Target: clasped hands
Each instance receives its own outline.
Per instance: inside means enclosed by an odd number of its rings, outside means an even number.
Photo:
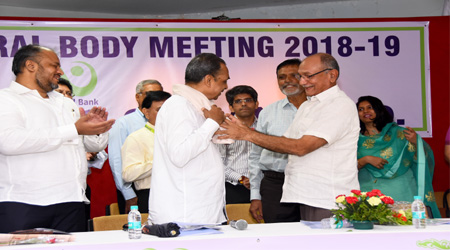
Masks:
[[[95,106],[86,114],[84,109],[80,107],[80,118],[75,122],[75,126],[77,130],[79,135],[95,135],[101,134],[106,132],[111,128],[115,121],[114,119],[107,120],[108,116],[108,113],[105,108]]]

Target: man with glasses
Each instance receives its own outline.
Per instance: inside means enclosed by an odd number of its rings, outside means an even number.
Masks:
[[[133,183],[124,183],[122,176],[122,165],[121,148],[128,135],[135,131],[144,127],[147,121],[147,120],[142,112],[142,103],[146,96],[146,93],[150,91],[162,91],[163,89],[161,83],[156,80],[150,80],[142,80],[136,87],[136,91],[135,98],[138,104],[138,108],[134,111],[118,119],[110,131],[109,136],[108,150],[109,156],[109,162],[113,175],[117,190],[117,196],[120,214],[129,213],[131,205],[137,205],[138,200],[136,194],[131,185]]]
[[[335,197],[354,189],[359,189],[356,156],[359,133],[359,121],[357,111],[354,103],[336,84],[339,74],[339,66],[336,60],[330,54],[318,53],[308,57],[300,64],[297,77],[300,83],[304,87],[308,100],[301,105],[290,127],[282,137],[267,135],[249,129],[233,117],[229,116],[232,121],[228,121],[222,126],[227,129],[220,133],[227,135],[220,138],[231,138],[239,140],[247,140],[260,146],[277,152],[289,154],[289,161],[285,171],[285,179],[281,202],[296,203],[298,204],[302,220],[317,221],[332,215],[330,210],[335,208]]]
[[[231,144],[219,144],[219,148],[225,168],[225,178],[226,200],[226,204],[250,203],[250,188],[248,166],[248,159],[252,145],[249,141],[238,140]],[[257,100],[258,94],[252,87],[245,85],[240,85],[234,87],[226,92],[226,99],[229,104],[230,111],[234,113],[235,117],[239,119],[244,124],[252,129],[256,129],[257,120],[255,112],[259,104]]]
[[[58,88],[54,90],[59,93],[60,93],[66,97],[71,99],[75,96],[73,93],[73,88],[71,84],[67,79],[61,78],[60,78],[58,82]]]

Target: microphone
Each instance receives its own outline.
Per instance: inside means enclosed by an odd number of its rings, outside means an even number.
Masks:
[[[248,225],[247,221],[243,219],[238,219],[240,220],[235,221],[237,220],[231,220],[230,222],[230,226],[238,230],[242,230],[246,229]]]

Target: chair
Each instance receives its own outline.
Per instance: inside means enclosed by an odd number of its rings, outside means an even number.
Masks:
[[[448,189],[444,192],[443,199],[443,205],[445,212],[445,217],[450,218],[450,189]]]
[[[118,215],[120,214],[119,210],[118,203],[113,203],[111,204],[106,206],[105,213],[105,215]]]
[[[93,230],[96,231],[121,230],[123,229],[123,225],[127,223],[128,221],[128,215],[124,214],[119,214],[121,215],[113,215],[96,217],[92,219],[93,223]],[[147,221],[148,217],[148,213],[144,213],[142,214],[141,215],[141,223],[143,224]]]
[[[226,210],[229,222],[231,220],[237,220],[242,219],[246,220],[248,224],[254,224],[258,223],[253,217],[249,211],[250,205],[250,203],[245,203],[241,204],[227,204],[226,206]]]

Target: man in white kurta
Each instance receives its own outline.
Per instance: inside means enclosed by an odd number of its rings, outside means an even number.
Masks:
[[[224,168],[219,151],[212,141],[213,136],[225,118],[223,112],[214,105],[212,107],[210,100],[217,99],[223,90],[227,88],[228,71],[223,60],[213,54],[205,53],[197,56],[188,64],[186,71],[186,85],[173,85],[173,96],[166,101],[158,113],[155,129],[155,142],[154,161],[149,202],[149,218],[152,223],[158,224],[170,222],[201,223],[222,223],[226,221],[224,210],[225,201],[224,196]],[[199,72],[200,78],[190,77],[191,73],[199,71],[200,66],[209,67],[208,72]]]

